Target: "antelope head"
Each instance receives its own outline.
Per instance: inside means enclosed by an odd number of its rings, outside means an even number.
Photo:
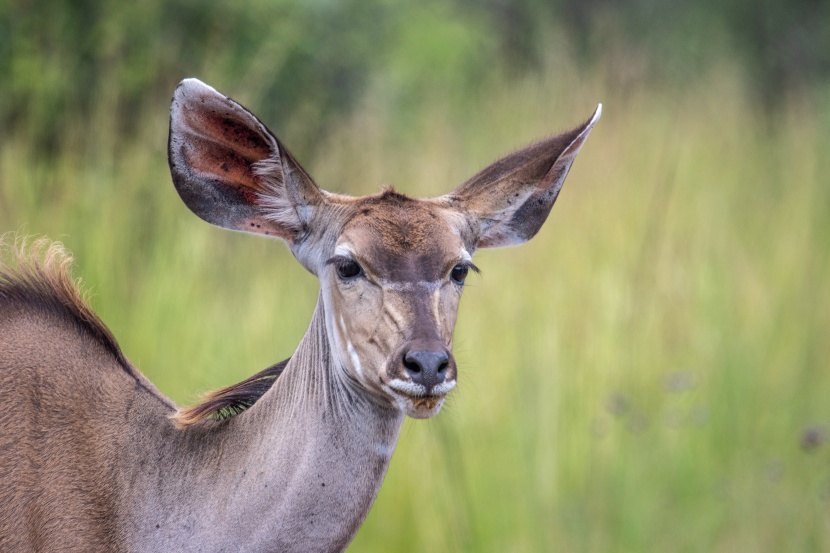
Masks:
[[[183,81],[175,91],[171,111],[169,161],[176,189],[187,206],[202,219],[224,228],[279,237],[284,240],[301,264],[320,279],[329,345],[336,375],[343,383],[360,388],[372,398],[419,419],[435,415],[456,383],[457,368],[452,352],[453,331],[460,297],[477,248],[517,245],[533,237],[545,221],[578,152],[601,113],[601,105],[587,122],[572,130],[522,149],[490,165],[452,192],[436,198],[415,199],[389,189],[373,196],[353,197],[331,193],[319,188],[286,148],[255,116],[237,103],[194,78]]]

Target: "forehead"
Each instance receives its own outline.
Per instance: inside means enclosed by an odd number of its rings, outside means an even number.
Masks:
[[[388,190],[377,196],[363,198],[356,204],[354,214],[344,228],[341,242],[348,242],[354,249],[356,256],[377,276],[394,280],[433,280],[442,278],[449,266],[457,262],[461,258],[462,241],[444,209],[426,200],[416,199]]]

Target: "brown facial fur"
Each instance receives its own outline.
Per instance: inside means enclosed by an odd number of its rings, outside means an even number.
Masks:
[[[342,235],[344,240],[352,243],[360,254],[366,269],[379,278],[397,282],[434,281],[444,278],[451,268],[460,260],[459,255],[462,242],[449,225],[440,208],[428,201],[411,198],[388,188],[381,194],[360,200],[355,207],[357,213],[346,225]]]
[[[435,413],[440,406],[440,400],[414,402],[409,396],[430,395],[432,387],[419,387],[413,380],[404,360],[409,351],[443,352],[448,356],[447,365],[438,381],[438,390],[449,390],[455,384],[456,368],[451,352],[454,323],[462,286],[450,280],[451,270],[462,261],[463,243],[455,226],[457,218],[449,217],[445,209],[430,200],[415,199],[387,188],[378,195],[351,200],[349,207],[350,215],[337,239],[335,251],[347,251],[350,258],[359,264],[363,272],[360,277],[344,281],[335,274],[335,267],[322,277],[329,298],[329,322],[339,345],[339,357],[352,376],[384,401],[405,402],[408,413]],[[409,387],[405,393],[390,388],[396,383]]]

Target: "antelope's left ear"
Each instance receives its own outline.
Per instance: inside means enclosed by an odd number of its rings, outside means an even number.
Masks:
[[[575,129],[524,148],[492,164],[467,181],[452,193],[443,197],[451,206],[460,207],[474,218],[473,227],[478,227],[478,239],[476,247],[501,247],[521,244],[534,236],[545,221],[556,199],[573,161],[601,114],[602,108],[601,103],[590,119]]]

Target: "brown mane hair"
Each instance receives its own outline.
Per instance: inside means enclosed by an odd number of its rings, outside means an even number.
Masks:
[[[237,384],[206,393],[202,397],[202,402],[192,406],[179,409],[170,417],[180,429],[210,420],[219,421],[225,420],[237,415],[250,407],[268,391],[283,371],[290,358],[273,365]]]
[[[125,356],[112,333],[90,307],[80,279],[72,276],[73,258],[61,243],[42,238],[29,242],[26,237],[17,237],[9,241],[6,236],[0,236],[0,260],[9,258],[9,262],[0,261],[0,304],[16,305],[50,314],[68,323],[78,330],[90,336],[112,354],[122,368],[140,383],[139,375]],[[284,360],[236,384],[205,394],[202,402],[196,405],[178,409],[170,418],[181,428],[209,420],[223,420],[233,417],[250,407],[268,391],[289,360]]]
[[[0,303],[19,305],[56,316],[93,338],[112,354],[125,371],[137,378],[137,373],[125,356],[112,333],[88,305],[87,297],[82,288],[80,279],[72,278],[73,258],[60,242],[56,242],[41,237],[28,244],[26,237],[17,237],[9,244],[8,236],[0,236]],[[10,262],[4,262],[2,258],[11,258]]]

